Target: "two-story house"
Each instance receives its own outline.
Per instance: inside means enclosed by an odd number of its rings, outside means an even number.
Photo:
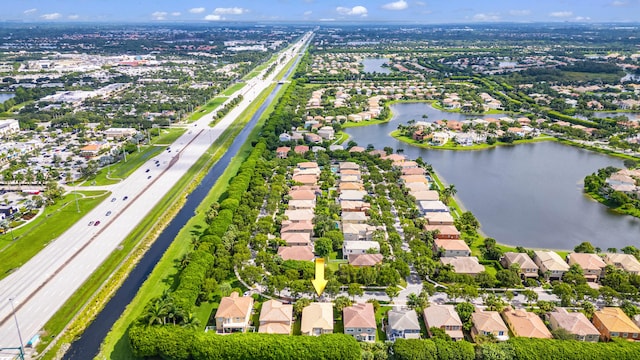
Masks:
[[[318,335],[333,333],[334,324],[333,311],[333,303],[321,303],[315,302],[304,308],[302,312],[301,327],[301,335],[320,336]]]
[[[597,254],[587,253],[571,253],[567,256],[569,265],[573,265],[576,264],[582,268],[584,277],[591,282],[595,282],[599,281],[605,267],[606,267],[606,263]]]
[[[575,340],[590,342],[598,342],[600,335],[599,331],[595,327],[582,312],[569,312],[563,308],[557,308],[548,313],[549,324],[551,329],[554,330],[561,328],[572,334]]]
[[[420,339],[420,324],[415,310],[391,310],[387,313],[388,317],[388,322],[385,331],[387,335],[387,340],[394,341],[399,338],[408,339]]]
[[[463,340],[464,336],[462,330],[462,323],[460,318],[453,305],[442,305],[432,304],[423,310],[423,313],[425,324],[430,335],[432,335],[429,329],[433,327],[439,328],[443,330],[455,341]]]
[[[344,334],[352,335],[356,340],[370,342],[375,342],[377,329],[373,304],[369,303],[360,303],[344,308],[343,312],[344,330]]]
[[[287,335],[291,333],[291,329],[293,309],[293,305],[283,303],[276,300],[270,300],[263,303],[259,319],[260,323],[258,333],[283,334]]]
[[[480,335],[486,335],[493,334],[498,341],[505,341],[509,339],[508,330],[507,326],[501,318],[499,313],[495,311],[480,311],[476,310],[476,312],[472,313],[471,318],[473,326],[471,330],[471,335],[474,340]]]
[[[523,278],[537,278],[539,275],[538,271],[539,269],[538,265],[525,253],[506,252],[500,260],[501,265],[506,269],[508,269],[514,264],[518,264],[520,268],[520,273]]]
[[[216,324],[216,331],[219,333],[246,332],[248,328],[254,302],[253,297],[240,297],[237,292],[233,292],[227,297],[223,297],[215,314]]]
[[[640,329],[619,307],[608,307],[595,311],[592,320],[593,324],[598,330],[602,339],[608,341],[616,337],[629,340],[640,341]]]
[[[561,280],[564,273],[569,269],[569,265],[556,253],[552,251],[534,251],[534,259],[535,264],[539,266],[540,271],[550,280],[554,279],[557,280]]]

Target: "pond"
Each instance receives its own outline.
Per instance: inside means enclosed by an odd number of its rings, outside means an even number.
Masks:
[[[0,93],[0,103],[4,103],[3,102],[12,98],[15,97],[15,94],[11,93]]]
[[[444,118],[453,119],[461,114],[442,112],[425,103],[403,103],[392,105],[393,117],[389,123],[364,127],[349,128],[345,130],[361,146],[373,144],[380,149],[386,146],[402,150],[410,158],[422,157],[424,161],[431,164],[443,181],[454,184],[457,190],[457,196],[464,207],[474,213],[480,222],[484,233],[502,243],[535,248],[560,249],[571,249],[583,241],[589,241],[595,246],[605,249],[611,247],[621,248],[627,245],[640,246],[640,219],[612,213],[605,206],[587,198],[582,192],[582,182],[585,176],[603,167],[610,166],[622,167],[622,160],[597,153],[553,142],[546,142],[505,146],[479,151],[455,151],[422,149],[396,140],[389,135],[398,125],[412,119],[421,120],[422,114],[429,114],[428,122]]]
[[[374,72],[387,74],[391,72],[388,68],[381,66],[384,64],[388,64],[388,60],[385,58],[365,58],[361,61],[364,66],[363,72]]]

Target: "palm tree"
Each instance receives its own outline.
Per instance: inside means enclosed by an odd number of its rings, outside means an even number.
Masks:
[[[157,299],[153,301],[147,306],[144,317],[146,326],[159,325],[164,325],[166,322],[167,310],[167,306],[161,299]]]

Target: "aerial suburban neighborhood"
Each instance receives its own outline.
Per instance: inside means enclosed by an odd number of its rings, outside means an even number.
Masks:
[[[37,15],[43,22],[0,20],[0,290],[7,300],[0,301],[0,359],[480,359],[640,359],[640,59],[639,26],[629,21],[612,26],[551,12],[557,23],[511,21],[488,12],[474,16],[470,24],[379,23],[378,13],[433,7],[422,2],[392,1],[329,10],[338,17],[309,21],[317,10],[305,12],[305,21],[234,21],[259,12],[258,8],[225,7],[153,12],[153,23],[66,22],[57,15],[10,7],[8,14]],[[615,8],[637,7],[629,2],[616,2]],[[511,10],[511,14],[530,15],[530,10]],[[319,9],[327,4],[304,2]]]

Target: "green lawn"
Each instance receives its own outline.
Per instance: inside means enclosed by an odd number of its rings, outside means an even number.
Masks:
[[[243,88],[243,87],[247,84],[243,82],[239,82],[234,84],[221,93],[225,96],[230,96],[234,94],[237,91]]]
[[[411,137],[400,135],[400,130],[394,130],[389,134],[394,138],[410,145],[422,148],[438,150],[453,150],[462,151],[481,150],[493,148],[499,146],[511,146],[520,144],[547,141],[556,141],[555,137],[544,135],[531,139],[516,140],[512,143],[506,143],[498,141],[494,145],[485,144],[476,144],[469,146],[458,146],[454,141],[449,141],[445,144],[441,146],[434,146],[427,143],[422,143],[412,139]]]
[[[165,145],[169,145],[171,144],[186,132],[186,128],[175,127],[167,129],[161,129],[160,136],[151,138],[151,143],[156,146]]]
[[[359,127],[374,125],[385,123],[386,123],[391,119],[389,118],[387,119],[380,119],[364,120],[360,122],[356,122],[348,121],[343,124],[342,123],[342,128],[346,128]]]
[[[227,100],[227,96],[217,96],[209,101],[203,106],[197,108],[188,119],[188,121],[194,121],[198,120],[219,106]]]
[[[382,326],[383,320],[386,316],[387,312],[393,308],[390,306],[381,306],[375,314],[375,316],[377,327],[377,341],[382,341],[382,342],[386,340],[386,333],[382,330]]]
[[[96,192],[83,191],[77,196],[79,211],[76,206],[76,193],[71,193],[58,200],[56,204],[45,208],[44,212],[27,225],[12,231],[16,241],[12,241],[11,231],[0,236],[0,278],[4,278],[14,269],[25,263],[40,251],[51,241],[58,237],[101,202],[110,194],[106,191]]]

